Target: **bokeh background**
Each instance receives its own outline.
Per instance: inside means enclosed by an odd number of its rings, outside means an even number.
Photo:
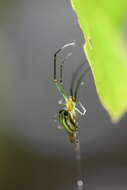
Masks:
[[[78,65],[85,61],[85,57],[83,50],[84,39],[81,31],[76,19],[76,16],[71,7],[69,0],[12,0],[1,0],[0,5],[0,100],[0,190],[35,190],[40,189],[65,190],[76,189],[75,185],[76,173],[73,147],[69,142],[66,134],[64,130],[58,130],[54,121],[54,117],[61,108],[58,102],[61,98],[52,80],[53,76],[53,53],[65,44],[75,40],[77,45],[73,48],[70,48],[62,55],[58,58],[59,62],[70,50],[73,55],[69,58],[64,67],[64,81],[67,92],[68,92],[72,74]],[[99,101],[91,71],[84,80],[84,85],[80,87],[79,98],[85,106],[87,110],[85,117],[79,117],[82,160],[83,173],[86,179],[86,190],[123,190],[127,189],[127,120],[126,114],[117,124],[113,125],[107,113],[103,108]]]

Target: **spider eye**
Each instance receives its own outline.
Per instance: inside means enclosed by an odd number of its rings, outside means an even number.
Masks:
[[[64,116],[68,116],[69,114],[65,109],[64,114]]]

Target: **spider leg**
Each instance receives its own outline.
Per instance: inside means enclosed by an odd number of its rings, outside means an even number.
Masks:
[[[74,73],[73,73],[70,86],[70,92],[71,98],[72,96],[75,100],[74,95],[74,87],[77,77],[77,75],[81,72],[83,68],[86,63],[86,61],[84,64],[84,61],[81,65],[80,64]]]
[[[65,93],[63,82],[63,64],[65,61],[71,54],[68,54],[66,58],[65,56],[65,58],[60,65],[60,81],[57,80],[56,72],[57,68],[56,69],[57,65],[56,63],[57,59],[57,56],[64,48],[75,45],[75,43],[73,42],[68,44],[67,44],[62,47],[63,48],[58,49],[54,55],[54,71],[53,78],[56,86],[58,90],[65,100],[65,102],[68,98],[66,94]]]
[[[58,117],[59,116],[55,115],[54,118],[55,127],[59,129],[64,129],[64,127],[63,126],[59,124]]]
[[[59,125],[58,124],[57,129],[63,129],[65,128],[61,125]]]
[[[75,88],[74,97],[76,102],[77,99],[78,91],[81,84],[81,82],[84,76],[86,76],[86,74],[90,71],[90,67],[88,67],[81,75],[77,81],[77,83]],[[80,104],[80,106],[81,106],[81,105]]]
[[[65,104],[63,99],[60,99],[58,102],[59,105],[64,105]]]
[[[67,99],[67,96],[66,96],[63,84],[62,77],[62,69],[63,65],[61,63],[60,68],[60,82],[57,80],[56,75],[56,69],[57,71],[56,66],[57,66],[56,63],[57,54],[62,50],[60,48],[54,55],[54,74],[53,78],[56,86],[58,90],[65,100]]]
[[[84,116],[86,112],[86,110],[84,106],[83,106],[81,102],[79,102],[79,104],[83,111],[80,111],[76,106],[75,109],[80,115]]]
[[[64,86],[62,85],[57,81],[55,81],[56,86],[58,90],[65,100],[65,102],[68,98],[66,94],[65,93]]]

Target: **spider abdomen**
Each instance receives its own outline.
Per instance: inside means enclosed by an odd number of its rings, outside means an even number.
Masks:
[[[59,119],[60,123],[65,129],[69,134],[69,135],[73,135],[77,130],[77,123],[74,118],[73,119],[71,115],[68,111],[64,110],[61,110],[59,113]]]

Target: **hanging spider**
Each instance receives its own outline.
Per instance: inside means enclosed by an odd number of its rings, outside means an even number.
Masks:
[[[79,104],[82,109],[82,111],[80,111],[77,107],[77,97],[79,88],[81,84],[82,80],[85,75],[90,69],[89,67],[81,74],[77,81],[76,86],[75,83],[76,79],[78,74],[83,70],[84,65],[86,62],[81,64],[76,70],[73,74],[72,77],[70,88],[70,95],[68,96],[66,95],[63,83],[63,65],[64,63],[70,55],[69,53],[65,58],[60,64],[60,73],[59,80],[57,80],[56,75],[57,65],[56,60],[57,62],[57,56],[61,51],[67,47],[75,45],[75,43],[73,42],[63,46],[63,47],[56,51],[56,52],[54,55],[54,81],[57,88],[60,93],[63,97],[65,101],[64,108],[59,111],[58,117],[59,123],[60,123],[62,127],[64,127],[68,134],[70,142],[74,143],[75,142],[76,142],[77,137],[78,125],[76,112],[78,112],[81,116],[85,115],[86,111],[85,107],[83,106],[81,102],[79,102]]]

